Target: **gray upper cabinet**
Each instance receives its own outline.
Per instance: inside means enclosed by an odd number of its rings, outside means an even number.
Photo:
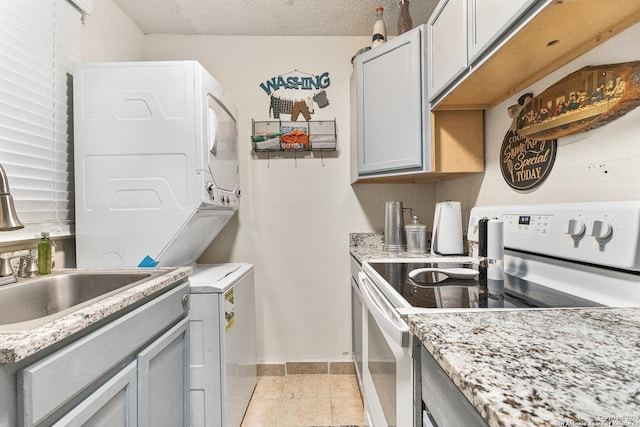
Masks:
[[[351,182],[396,182],[441,180],[465,174],[483,171],[483,143],[482,110],[432,112],[427,101],[427,45],[426,41],[427,25],[422,25],[356,57],[351,82],[351,131]]]
[[[519,96],[533,84],[583,54],[612,38],[640,20],[640,1],[618,1],[613,8],[610,2],[598,0],[563,1],[545,0],[467,0],[467,13],[469,17],[468,70],[450,84],[439,94],[433,94],[432,109],[436,111],[492,108],[511,97]],[[443,7],[455,0],[441,0],[436,11]]]
[[[517,31],[516,24],[528,15],[535,5],[541,6],[543,2],[538,0],[440,0],[428,22],[428,82],[429,100],[437,102],[440,96],[456,84],[473,69],[474,65],[489,55],[500,42]]]
[[[357,57],[354,65],[357,112],[357,174],[356,179],[377,174],[391,173],[401,171],[428,171],[430,167],[428,151],[424,149],[428,116],[423,115],[423,33],[423,28],[417,28]]]
[[[428,71],[428,83],[429,101],[438,95],[459,76],[467,70],[467,0],[442,0],[437,6],[430,18],[427,25],[428,31],[427,41]]]
[[[480,57],[483,52],[491,46],[508,30],[510,26],[534,4],[537,0],[467,0],[467,5],[468,17],[467,21],[468,29],[468,63],[472,64]]]

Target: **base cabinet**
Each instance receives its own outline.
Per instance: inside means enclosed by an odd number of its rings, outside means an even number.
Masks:
[[[142,351],[135,360],[127,365],[87,398],[51,426],[57,427],[92,426],[126,427],[139,426],[188,426],[186,406],[187,402],[188,383],[185,368],[188,355],[188,319],[185,319]]]
[[[138,367],[138,427],[175,426],[189,426],[189,400],[189,355],[188,351],[189,335],[189,318],[183,320],[177,325],[141,352],[137,357]]]
[[[128,365],[92,394],[58,421],[52,424],[53,427],[67,427],[84,426],[88,427],[97,426],[111,426],[115,427],[124,426],[136,426],[137,413],[136,372],[137,365],[135,361]]]
[[[421,346],[421,380],[423,411],[423,425],[427,427],[451,427],[466,426],[487,427],[488,425],[460,390],[447,375],[424,346]]]
[[[0,365],[0,425],[8,427],[56,426],[165,427],[189,426],[189,283],[185,280],[152,300],[57,349],[12,364]]]

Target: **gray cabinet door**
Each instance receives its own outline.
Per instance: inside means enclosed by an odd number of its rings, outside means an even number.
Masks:
[[[52,427],[95,427],[132,427],[136,425],[136,401],[137,395],[136,388],[137,374],[136,369],[137,365],[135,361],[129,364],[62,418],[52,425]]]
[[[428,85],[429,99],[431,100],[438,96],[442,91],[460,75],[467,70],[467,0],[441,0],[428,23],[428,46],[427,50],[428,58]]]
[[[363,54],[355,63],[356,81],[357,125],[357,167],[359,177],[372,176],[384,172],[407,170],[424,170],[426,159],[424,141],[427,125],[427,114],[423,112],[423,81],[422,28],[417,28]]]
[[[488,47],[502,36],[502,34],[537,0],[511,0],[507,1],[499,0],[467,0],[468,16],[468,62],[471,64],[482,55]]]
[[[187,317],[138,354],[138,427],[170,427],[189,426],[189,346],[189,318]]]

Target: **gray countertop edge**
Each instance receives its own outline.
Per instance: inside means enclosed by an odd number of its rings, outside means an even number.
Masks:
[[[18,362],[66,338],[135,303],[158,292],[176,282],[192,274],[192,266],[168,268],[166,273],[161,276],[152,279],[73,312],[36,328],[24,331],[8,332],[0,332],[0,364],[5,364]]]

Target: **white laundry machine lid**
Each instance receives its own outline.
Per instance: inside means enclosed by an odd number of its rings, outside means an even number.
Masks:
[[[244,263],[225,263],[223,264],[194,264],[193,269],[193,273],[189,277],[191,293],[216,293],[223,292],[237,282],[237,280],[253,269],[253,265]]]

